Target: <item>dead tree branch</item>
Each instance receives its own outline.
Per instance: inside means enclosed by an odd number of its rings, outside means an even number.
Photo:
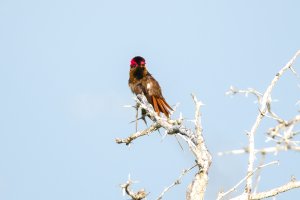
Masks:
[[[206,189],[208,182],[208,172],[212,159],[210,154],[206,146],[202,133],[201,116],[200,109],[203,104],[199,101],[197,99],[195,95],[191,95],[195,104],[195,132],[189,129],[182,124],[183,120],[181,117],[176,120],[167,119],[160,116],[155,112],[151,104],[148,103],[144,95],[138,95],[135,99],[139,107],[145,109],[153,123],[150,127],[142,131],[139,131],[124,139],[117,138],[115,143],[121,144],[123,143],[127,145],[131,144],[134,140],[138,138],[149,134],[161,128],[165,129],[168,135],[173,135],[175,134],[181,137],[187,144],[195,157],[196,163],[198,170],[195,176],[193,182],[189,186],[186,193],[186,198],[190,200],[197,199],[203,199]],[[164,193],[177,184],[173,184],[169,187],[159,196],[159,200],[163,197]],[[185,172],[182,176],[186,174]]]
[[[196,107],[195,116],[195,129],[196,141],[197,141],[195,146],[190,146],[190,147],[196,158],[196,159],[197,164],[198,162],[199,170],[195,176],[193,181],[189,186],[186,195],[186,199],[189,200],[194,200],[198,199],[200,200],[204,199],[204,193],[205,193],[208,182],[208,172],[211,162],[212,158],[206,146],[202,133],[202,125],[200,120],[201,118],[200,108],[203,104],[199,101],[197,99],[195,95],[192,95]]]
[[[131,197],[131,200],[141,200],[146,198],[147,194],[144,189],[142,189],[137,192],[133,192],[130,188],[130,186],[131,186],[133,182],[130,178],[130,177],[129,175],[127,182],[121,185],[121,187],[123,190],[123,195],[127,194],[127,195]]]
[[[275,196],[279,194],[287,191],[292,189],[299,188],[300,186],[300,181],[296,181],[292,180],[286,184],[276,188],[272,189],[268,191],[263,192],[255,194],[252,194],[250,198],[252,200],[258,200],[267,198]]]
[[[235,150],[219,153],[219,155],[230,154],[239,154],[248,153],[248,161],[247,172],[244,178],[242,179],[234,186],[226,192],[219,193],[217,200],[221,200],[226,196],[237,189],[242,183],[246,182],[244,193],[230,200],[251,200],[262,199],[275,196],[292,189],[300,187],[300,182],[293,180],[282,186],[262,192],[256,194],[256,191],[260,178],[259,172],[265,167],[279,162],[275,161],[267,164],[260,163],[258,167],[254,168],[256,154],[260,153],[265,157],[268,153],[272,153],[276,154],[280,151],[285,151],[289,150],[300,151],[299,145],[300,141],[295,141],[294,137],[300,133],[293,128],[300,122],[300,114],[287,121],[281,118],[273,112],[271,108],[272,100],[271,94],[280,77],[289,69],[298,77],[293,65],[297,57],[300,56],[300,49],[292,58],[275,76],[263,94],[251,88],[245,90],[241,90],[231,87],[227,94],[233,95],[241,93],[247,95],[252,94],[257,98],[259,110],[251,129],[247,134],[248,138],[248,146],[242,149]],[[192,98],[195,104],[195,117],[194,121],[195,131],[184,126],[182,117],[175,120],[167,119],[158,115],[147,101],[144,95],[138,95],[135,99],[138,107],[146,110],[149,117],[153,122],[151,126],[144,130],[136,132],[126,138],[117,138],[115,143],[129,145],[135,140],[143,136],[148,135],[161,128],[165,130],[167,135],[176,135],[182,138],[187,144],[190,150],[193,154],[196,162],[195,166],[183,171],[175,182],[165,188],[159,196],[157,200],[161,200],[170,189],[179,184],[183,176],[196,166],[198,169],[193,180],[189,185],[186,192],[186,200],[203,200],[208,183],[208,172],[212,161],[212,157],[207,148],[203,136],[203,131],[201,121],[201,114],[200,109],[203,104],[192,94]],[[259,149],[255,149],[255,135],[262,121],[266,116],[277,121],[278,125],[268,130],[267,141],[275,142],[275,146],[267,147]],[[145,199],[147,195],[144,188],[136,193],[130,190],[131,180],[129,179],[126,183],[121,186],[124,192],[133,200],[140,200]],[[253,184],[254,174],[258,174],[255,180],[255,184]]]
[[[256,171],[260,170],[265,167],[270,166],[268,165],[278,164],[278,161],[274,161],[272,162],[271,162],[267,164],[261,165],[255,169],[254,169],[252,174],[248,175],[242,179],[233,187],[226,192],[220,192],[218,196],[217,200],[221,200],[222,199],[229,194],[234,191],[246,180],[247,180],[248,176],[252,176]]]
[[[300,56],[300,49],[285,66],[277,73],[264,93],[262,94],[253,89],[243,90],[238,90],[233,87],[230,87],[230,91],[226,93],[233,95],[239,93],[246,94],[253,94],[257,97],[259,105],[259,112],[253,125],[249,133],[247,134],[249,143],[248,147],[241,150],[236,150],[225,153],[232,153],[236,154],[243,153],[249,153],[248,161],[248,165],[246,183],[244,194],[237,199],[251,199],[253,195],[252,192],[253,178],[251,175],[254,171],[254,166],[255,156],[257,152],[264,154],[268,152],[277,152],[280,150],[289,149],[293,149],[297,150],[298,146],[290,144],[296,144],[296,142],[292,143],[288,140],[295,135],[292,131],[295,124],[299,122],[300,118],[297,116],[293,119],[287,122],[276,115],[271,109],[271,105],[272,101],[271,94],[273,89],[280,78],[289,68],[294,74],[298,75],[297,74],[293,67],[293,64],[298,56]],[[271,117],[271,118],[276,120],[280,124],[274,128],[269,130],[270,137],[274,137],[276,136],[281,138],[281,140],[278,144],[285,144],[284,146],[280,145],[275,147],[258,150],[255,149],[255,135],[259,126],[265,116]],[[279,131],[283,129],[285,130],[283,135],[279,135]]]
[[[148,135],[153,132],[160,128],[159,124],[155,123],[153,124],[148,128],[142,131],[139,131],[126,138],[122,139],[118,138],[115,139],[116,143],[120,144],[122,143],[126,143],[124,144],[129,145],[131,142],[139,137],[141,137],[147,135]]]
[[[174,183],[173,183],[169,186],[165,188],[159,196],[157,200],[161,200],[166,192],[170,190],[173,187],[181,183],[181,179],[190,171],[198,165],[195,165],[193,166],[188,169],[183,170],[183,171],[178,178],[178,179],[175,180]]]

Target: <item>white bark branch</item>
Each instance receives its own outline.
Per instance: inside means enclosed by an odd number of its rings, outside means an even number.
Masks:
[[[190,149],[195,157],[196,163],[197,168],[198,166],[198,171],[195,176],[193,182],[189,186],[186,193],[186,198],[189,200],[199,199],[200,200],[204,199],[204,195],[208,182],[208,172],[212,159],[210,154],[205,144],[202,132],[201,116],[200,109],[203,104],[199,101],[197,99],[195,95],[191,95],[195,104],[195,131],[190,130],[183,125],[183,121],[182,117],[176,120],[172,120],[168,119],[158,116],[151,105],[147,101],[144,95],[137,95],[136,101],[138,106],[146,110],[150,118],[154,123],[148,128],[142,131],[139,131],[124,139],[117,138],[115,143],[121,144],[123,143],[127,145],[131,144],[134,140],[138,138],[149,134],[155,131],[160,128],[165,129],[167,134],[171,135],[176,134],[180,136],[184,141],[186,141]],[[171,188],[178,184],[178,181],[175,181],[172,185],[166,188],[159,197],[160,200],[165,193]]]
[[[273,128],[270,128],[268,132],[268,133],[271,137],[275,137],[279,135],[280,135],[280,131],[282,130],[286,130],[287,129],[291,126],[293,126],[299,123],[300,121],[300,115],[296,115],[294,118],[288,121],[284,121],[283,119],[283,121],[278,123],[278,125]],[[294,136],[290,134],[288,134],[291,136]],[[288,139],[290,139],[289,137]]]
[[[220,200],[229,194],[234,191],[246,180],[248,180],[246,179],[250,177],[248,176],[252,176],[256,171],[268,166],[275,164],[278,164],[278,161],[275,161],[268,163],[260,166],[253,170],[251,174],[248,175],[242,179],[233,187],[226,192],[220,192],[218,196],[217,200]]]
[[[271,92],[281,76],[289,69],[292,69],[292,66],[296,59],[300,54],[300,50],[296,52],[296,53],[290,61],[277,73],[264,93],[259,103],[260,103],[260,109],[259,107],[260,112],[259,112],[253,125],[248,135],[249,144],[248,148],[249,156],[248,161],[247,178],[245,190],[249,198],[252,188],[252,177],[248,175],[253,173],[253,169],[255,157],[255,134],[262,120],[267,113],[270,109],[271,99]],[[257,98],[260,99],[260,95],[255,94],[259,97]],[[273,114],[272,112],[271,115]]]
[[[261,102],[262,94],[256,90],[252,88],[249,88],[245,90],[241,90],[236,88],[232,86],[231,85],[229,91],[228,91],[224,94],[229,95],[241,94],[245,94],[245,95],[247,98],[249,94],[253,94],[257,99],[259,104]]]
[[[252,194],[250,198],[252,200],[260,200],[266,198],[272,197],[284,192],[285,192],[292,189],[299,188],[300,188],[300,181],[295,181],[293,180],[288,183],[282,186],[272,189],[268,191],[262,192],[256,194]]]
[[[187,200],[202,200],[204,199],[204,195],[207,187],[208,181],[208,172],[210,165],[212,161],[212,158],[206,146],[202,133],[202,129],[200,108],[203,104],[199,101],[197,99],[195,95],[192,95],[196,107],[195,116],[195,126],[196,134],[195,132],[197,142],[195,147],[191,146],[190,147],[196,158],[196,162],[198,163],[199,169],[198,173],[195,176],[193,181],[189,186],[187,190],[186,197]]]
[[[143,136],[148,135],[153,132],[160,128],[161,126],[157,123],[153,123],[150,127],[142,131],[139,131],[126,138],[122,139],[118,138],[115,139],[115,142],[119,144],[124,143],[127,145],[128,145],[134,140],[138,138]]]
[[[127,194],[127,195],[131,197],[131,200],[141,200],[146,198],[147,194],[144,189],[142,189],[136,192],[134,192],[130,189],[130,185],[131,186],[133,182],[130,178],[130,177],[129,175],[127,182],[121,185],[121,187],[123,190],[123,195]]]
[[[296,151],[300,151],[300,147],[298,146],[293,146],[281,145],[277,145],[273,147],[267,147],[260,149],[256,149],[254,150],[255,154],[259,153],[264,154],[272,153],[276,154],[280,151],[286,151],[291,150]],[[248,147],[243,149],[231,150],[232,151],[220,152],[217,154],[220,156],[233,154],[234,155],[249,153]]]
[[[183,171],[178,178],[179,179],[177,179],[169,186],[164,189],[157,199],[157,200],[161,200],[167,191],[168,191],[173,187],[181,183],[181,180],[183,177],[184,176],[191,170],[197,166],[198,165],[195,165],[193,166],[188,169],[183,170]]]

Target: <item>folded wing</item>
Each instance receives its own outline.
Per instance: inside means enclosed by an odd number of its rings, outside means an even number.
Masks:
[[[162,95],[161,89],[158,83],[151,75],[152,74],[148,74],[147,77],[144,82],[143,85],[145,89],[144,93],[147,98],[147,99],[152,105],[155,111],[159,116],[160,113],[164,113],[165,116],[168,117],[170,116],[170,111],[172,111],[172,109],[166,101]]]

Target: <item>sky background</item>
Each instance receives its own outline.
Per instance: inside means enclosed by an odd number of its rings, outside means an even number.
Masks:
[[[130,0],[124,1],[84,0],[50,0],[40,1],[0,0],[0,200],[79,200],[128,199],[123,197],[119,185],[125,182],[130,173],[132,179],[139,181],[133,189],[144,188],[150,193],[147,199],[155,199],[164,188],[172,183],[183,170],[192,166],[195,161],[186,146],[181,150],[174,137],[168,136],[164,139],[157,133],[137,140],[129,147],[115,144],[114,139],[118,137],[126,137],[134,132],[136,125],[128,123],[136,118],[134,109],[122,107],[135,102],[128,87],[129,63],[133,56],[140,55],[146,58],[148,69],[159,82],[170,105],[181,104],[173,118],[181,112],[187,120],[193,119],[194,107],[190,94],[194,92],[205,105],[202,110],[203,133],[209,149],[213,156],[213,162],[209,173],[210,179],[205,199],[215,199],[218,191],[229,189],[246,175],[247,155],[218,157],[217,152],[245,147],[247,143],[245,132],[250,129],[255,120],[258,109],[253,97],[236,96],[232,98],[224,95],[231,85],[241,88],[253,87],[263,92],[279,69],[284,66],[300,47],[300,1],[259,0],[247,1],[233,0],[229,1],[179,0],[152,1]],[[300,156],[298,152],[282,152],[277,156],[268,155],[267,161],[280,160],[280,166],[271,166],[263,170],[259,192],[287,183],[293,175],[300,179]],[[278,99],[273,108],[280,116],[289,119],[298,113],[299,107],[295,104],[299,99],[299,80],[291,72],[287,72],[274,89],[273,98]],[[195,172],[193,171],[183,179],[182,184],[173,189],[165,195],[165,199],[184,199],[186,188]],[[275,123],[267,119],[258,130],[257,147],[273,146],[265,141],[265,132]],[[284,200],[297,199],[300,195],[300,189],[280,195],[277,199]],[[295,63],[295,68],[300,73],[300,60]],[[140,128],[146,127],[140,122]],[[187,126],[193,127],[188,121]]]

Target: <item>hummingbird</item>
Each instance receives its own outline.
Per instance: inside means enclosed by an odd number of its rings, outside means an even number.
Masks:
[[[137,95],[140,94],[144,94],[147,99],[147,100],[153,107],[155,112],[159,115],[162,113],[168,118],[170,117],[170,111],[172,111],[173,110],[166,101],[162,94],[162,92],[161,88],[159,84],[152,75],[148,71],[146,66],[146,62],[144,58],[140,56],[135,56],[137,57],[132,58],[130,64],[129,80],[128,83],[130,88],[133,93]],[[142,109],[142,118],[145,122],[145,119],[146,111]]]

